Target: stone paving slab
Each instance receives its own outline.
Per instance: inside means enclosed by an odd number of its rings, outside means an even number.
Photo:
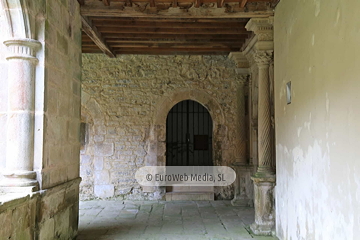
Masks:
[[[251,235],[245,228],[254,221],[254,208],[235,207],[231,205],[230,201],[175,201],[171,202],[161,201],[115,201],[93,200],[80,202],[80,209],[79,232],[77,240],[115,240],[119,239],[144,240],[230,240],[275,240],[275,237],[263,237]]]

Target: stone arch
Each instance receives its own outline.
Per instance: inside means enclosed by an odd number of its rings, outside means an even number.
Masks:
[[[28,5],[31,1],[23,0],[1,0],[1,5],[2,10],[5,14],[5,16],[8,28],[8,32],[9,38],[24,39],[33,39],[35,35],[33,27],[34,25],[29,15],[29,9]]]
[[[152,124],[150,135],[150,141],[146,163],[147,166],[166,166],[166,158],[165,154],[166,150],[166,122],[167,116],[172,107],[183,100],[192,100],[197,102],[204,106],[209,112],[212,118],[213,124],[213,151],[214,165],[218,165],[222,163],[222,157],[225,150],[224,144],[227,133],[227,129],[225,125],[225,119],[223,111],[218,102],[213,99],[210,95],[203,91],[195,90],[190,90],[183,90],[174,92],[168,96],[162,98],[156,106],[153,125]]]

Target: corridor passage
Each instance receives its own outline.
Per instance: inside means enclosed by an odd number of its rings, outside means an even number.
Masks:
[[[121,239],[129,239],[133,240],[142,239],[169,239],[178,240],[182,239],[195,240],[200,239],[255,240],[274,240],[277,238],[269,237],[259,237],[250,235],[245,227],[254,221],[254,208],[233,207],[229,201],[175,201],[171,202],[159,201],[104,201],[94,200],[88,201],[80,202],[80,211],[79,234],[77,240],[98,239],[106,239],[110,240]]]

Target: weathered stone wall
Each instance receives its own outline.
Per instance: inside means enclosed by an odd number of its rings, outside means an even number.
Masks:
[[[78,179],[42,192],[38,192],[31,195],[14,194],[0,195],[0,239],[37,239],[41,240],[60,239],[73,239],[77,235],[78,216],[79,206],[78,208],[79,185],[80,179]]]
[[[359,109],[360,75],[360,25],[359,16],[360,0],[330,1],[303,1],[281,0],[275,11],[275,110],[277,163],[276,210],[276,232],[280,239],[357,239],[360,234],[360,160],[360,113]],[[292,103],[288,105],[286,99],[286,85],[290,80],[292,87]]]
[[[165,165],[165,127],[167,112],[178,102],[189,99],[195,100],[204,105],[209,111],[214,122],[214,164],[228,166],[236,160],[237,156],[236,152],[239,141],[239,101],[243,100],[237,92],[241,82],[234,63],[225,56],[144,56],[126,55],[113,59],[97,54],[83,54],[82,100],[82,120],[88,124],[88,141],[83,148],[81,158],[81,175],[83,179],[80,192],[82,198],[107,197],[116,197],[130,199],[155,199],[163,197],[160,191],[152,193],[139,186],[134,178],[135,171],[140,167],[146,165]],[[232,198],[232,187],[216,189],[217,198]]]
[[[5,201],[2,200],[3,196],[0,195],[0,239],[35,239],[36,220],[38,197],[39,199],[39,194],[36,194],[30,197],[29,195],[25,196],[21,196],[18,194],[11,195],[12,199],[13,200]]]
[[[39,67],[38,71],[43,73],[43,77],[44,105],[39,107],[44,114],[38,116],[37,123],[39,126],[37,130],[43,132],[36,140],[35,144],[38,146],[43,144],[43,148],[41,152],[36,152],[37,156],[35,169],[41,173],[41,180],[42,188],[48,188],[79,177],[79,156],[80,148],[79,137],[80,115],[80,101],[81,87],[80,83],[81,75],[81,21],[79,13],[80,10],[77,1],[67,0],[65,1],[46,1],[44,29],[44,38],[42,39],[45,46],[44,65]]]

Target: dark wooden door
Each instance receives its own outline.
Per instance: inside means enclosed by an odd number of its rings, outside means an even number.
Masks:
[[[213,166],[212,155],[212,119],[207,109],[197,102],[190,100],[185,100],[175,105],[170,111],[167,117],[166,134],[166,166]]]

